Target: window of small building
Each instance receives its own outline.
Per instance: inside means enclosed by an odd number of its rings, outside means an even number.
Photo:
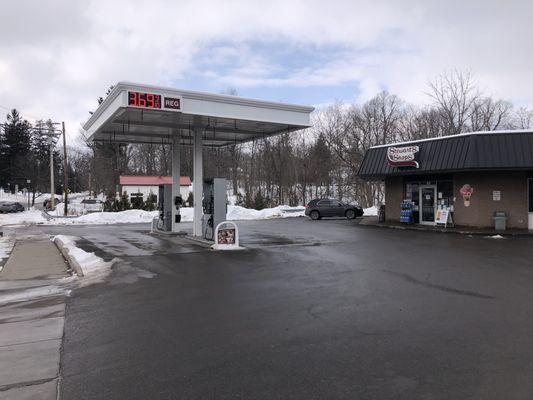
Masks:
[[[454,198],[453,189],[453,181],[437,181],[437,205],[440,205],[449,207],[453,205],[453,196]]]
[[[405,192],[404,196],[405,200],[408,200],[412,202],[416,205],[418,205],[419,201],[419,184],[420,183],[416,182],[405,183]]]

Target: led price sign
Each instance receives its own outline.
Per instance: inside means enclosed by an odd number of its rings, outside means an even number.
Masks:
[[[130,106],[146,108],[159,109],[161,108],[161,95],[140,92],[128,91],[128,105]]]

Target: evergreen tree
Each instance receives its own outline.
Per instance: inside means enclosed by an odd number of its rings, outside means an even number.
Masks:
[[[151,193],[150,193],[147,198],[146,202],[144,204],[144,208],[142,208],[146,211],[154,211],[156,208],[156,198],[155,194]]]
[[[255,208],[257,210],[261,210],[265,208],[266,208],[266,201],[261,192],[262,191],[257,191],[254,197],[253,204],[253,208]]]
[[[106,199],[104,203],[104,211],[110,212],[115,211],[116,211],[114,208],[115,198],[115,194],[111,192],[109,192],[106,197]]]
[[[186,203],[188,206],[189,207],[193,207],[194,205],[194,199],[193,192],[189,192],[186,202]]]
[[[128,193],[125,191],[124,191],[121,196],[120,199],[119,204],[120,202],[120,209],[119,211],[127,210],[131,209],[131,205],[129,199]]]
[[[25,183],[28,178],[27,166],[32,161],[31,152],[31,126],[29,122],[23,119],[17,110],[13,109],[7,116],[7,121],[4,125],[3,131],[0,136],[0,185],[4,186],[8,183],[21,185]]]

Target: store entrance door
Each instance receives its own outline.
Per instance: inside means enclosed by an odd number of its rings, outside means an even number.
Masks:
[[[420,219],[419,223],[426,225],[435,225],[436,192],[437,190],[436,185],[424,185],[420,187],[419,203],[420,205]]]

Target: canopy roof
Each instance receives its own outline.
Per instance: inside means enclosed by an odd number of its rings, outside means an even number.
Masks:
[[[101,142],[142,143],[171,143],[172,135],[180,135],[182,144],[192,144],[193,130],[199,127],[203,130],[204,146],[217,147],[240,143],[283,133],[296,131],[310,126],[310,113],[315,109],[312,107],[247,99],[236,96],[206,93],[124,82],[119,82],[89,119],[83,126],[88,135],[90,141]],[[141,106],[135,96],[141,94]],[[149,96],[148,108],[145,100]]]

